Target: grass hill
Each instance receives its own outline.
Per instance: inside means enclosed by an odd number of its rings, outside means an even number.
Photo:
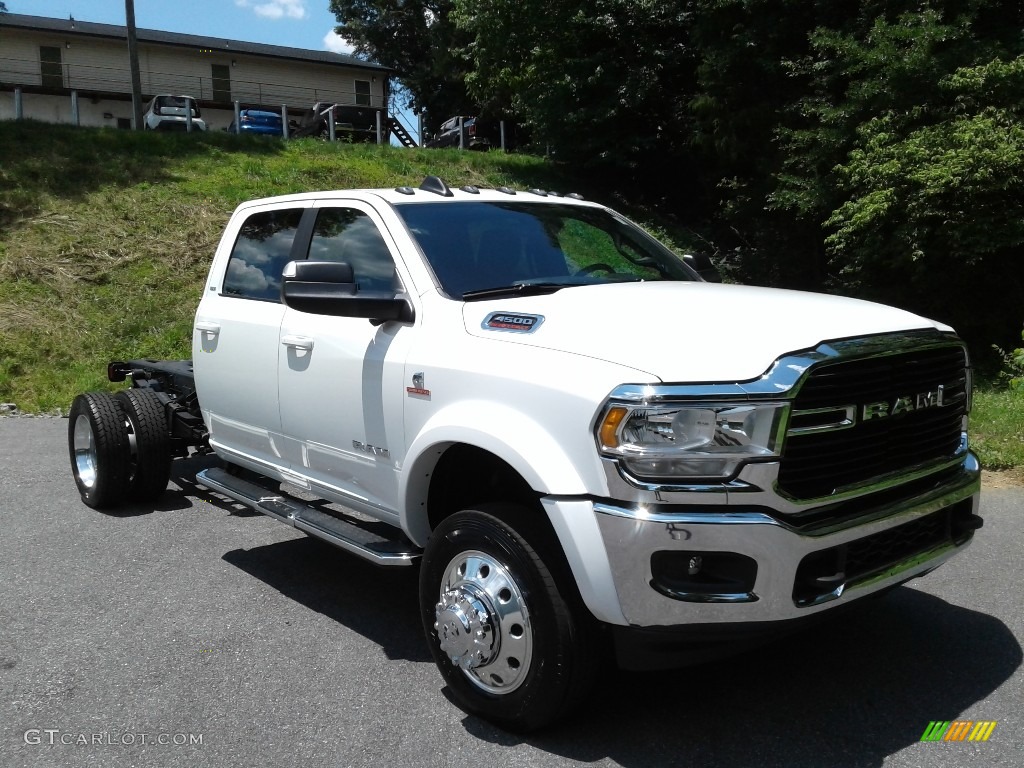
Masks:
[[[369,145],[329,144],[313,140],[283,141],[215,133],[201,135],[140,133],[23,122],[0,122],[0,402],[13,402],[24,412],[65,409],[78,391],[104,387],[107,361],[124,357],[188,358],[190,351],[191,324],[207,269],[225,223],[238,203],[258,197],[320,189],[417,186],[426,175],[436,174],[453,185],[467,184],[574,191],[625,208],[581,184],[541,158],[519,155],[407,149]]]

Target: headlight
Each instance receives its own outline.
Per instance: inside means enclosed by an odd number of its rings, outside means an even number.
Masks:
[[[635,477],[657,479],[726,479],[734,475],[744,463],[753,460],[777,458],[780,454],[787,405],[783,403],[696,403],[653,406],[610,404],[604,411],[596,426],[597,441],[602,454],[619,458],[627,470]]]

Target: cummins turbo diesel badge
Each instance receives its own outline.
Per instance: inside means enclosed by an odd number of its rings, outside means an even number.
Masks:
[[[483,328],[487,329],[526,333],[534,332],[542,323],[545,317],[537,315],[517,313],[495,312],[489,315],[482,324]]]

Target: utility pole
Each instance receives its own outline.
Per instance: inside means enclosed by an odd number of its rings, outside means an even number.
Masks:
[[[134,0],[125,0],[126,6],[126,24],[132,88],[133,116],[133,125],[135,130],[143,130],[143,113],[141,79],[139,64],[135,20]]]

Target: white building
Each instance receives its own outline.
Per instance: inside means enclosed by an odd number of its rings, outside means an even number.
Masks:
[[[285,105],[289,115],[298,117],[315,103],[359,106],[387,117],[390,71],[384,67],[342,54],[151,30],[137,29],[138,53],[144,102],[161,92],[197,98],[208,126],[215,130],[227,127],[233,119],[236,100],[244,108],[262,108],[280,112]],[[47,122],[130,128],[132,119],[131,82],[126,27],[14,14],[0,14],[0,119],[30,118]]]

